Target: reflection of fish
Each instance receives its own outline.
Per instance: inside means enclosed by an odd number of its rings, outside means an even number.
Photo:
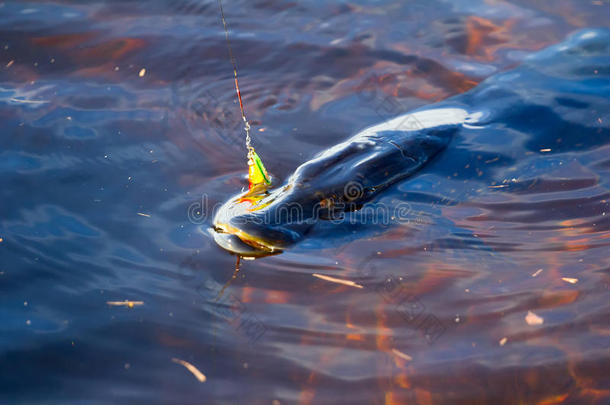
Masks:
[[[461,146],[476,143],[475,139],[494,138],[497,145],[503,145],[521,153],[559,150],[563,148],[580,149],[609,142],[610,130],[606,117],[610,92],[610,30],[588,30],[576,34],[565,42],[533,55],[519,68],[490,78],[471,91],[443,102],[418,110],[364,130],[348,140],[327,150],[299,167],[283,186],[271,191],[255,188],[233,198],[222,207],[214,220],[216,242],[227,250],[246,256],[259,256],[278,252],[301,239],[319,219],[332,219],[347,211],[355,210],[388,187],[415,174],[452,142],[461,142]],[[494,165],[502,165],[511,159],[499,159]],[[481,180],[486,180],[480,171]]]

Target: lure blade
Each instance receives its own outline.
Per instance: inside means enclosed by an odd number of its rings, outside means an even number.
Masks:
[[[256,185],[262,184],[269,185],[272,183],[267,172],[260,158],[252,148],[249,153],[248,159],[248,163],[249,169],[248,176],[250,188]]]

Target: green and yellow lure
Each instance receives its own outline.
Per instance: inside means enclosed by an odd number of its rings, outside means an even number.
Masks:
[[[248,155],[248,170],[249,190],[256,186],[261,185],[267,186],[271,185],[271,180],[269,175],[260,158],[254,150],[254,148],[250,148]]]

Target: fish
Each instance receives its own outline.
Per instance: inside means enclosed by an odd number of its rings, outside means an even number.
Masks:
[[[447,150],[451,144],[467,145],[476,139],[487,137],[503,140],[519,153],[536,150],[541,153],[554,152],[546,145],[558,143],[557,147],[575,146],[582,137],[592,136],[586,145],[610,142],[609,119],[595,117],[610,112],[610,29],[587,29],[571,35],[563,42],[530,55],[517,68],[491,76],[470,91],[396,117],[364,129],[345,141],[326,150],[299,166],[283,184],[273,189],[264,184],[253,187],[229,199],[217,212],[213,220],[213,238],[219,246],[235,254],[246,257],[260,257],[279,253],[301,241],[319,221],[341,218],[347,212],[356,211],[389,188],[419,174],[432,162],[441,157],[447,159],[457,158],[458,148]],[[496,166],[507,164],[500,159]]]

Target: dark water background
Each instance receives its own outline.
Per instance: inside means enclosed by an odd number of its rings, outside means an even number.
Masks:
[[[217,301],[217,296],[234,271],[235,258],[218,248],[206,231],[213,208],[244,186],[244,147],[230,68],[216,1],[9,1],[0,3],[0,238],[0,403],[182,403],[256,404],[379,403],[610,404],[609,183],[608,143],[584,138],[582,144],[554,145],[507,168],[506,182],[463,187],[471,170],[441,178],[438,169],[397,187],[380,199],[390,207],[398,200],[409,203],[408,219],[390,224],[323,225],[307,240],[282,255],[244,263],[242,270]],[[610,4],[606,1],[383,1],[372,2],[272,1],[226,1],[225,9],[241,74],[241,86],[257,149],[271,172],[281,180],[304,161],[360,129],[406,111],[466,91],[493,74],[513,67],[532,52],[560,41],[578,28],[610,26]],[[190,362],[208,377],[202,384],[173,358]],[[312,277],[313,273],[354,281],[366,288],[355,288]],[[132,308],[108,305],[108,301],[142,301]]]

